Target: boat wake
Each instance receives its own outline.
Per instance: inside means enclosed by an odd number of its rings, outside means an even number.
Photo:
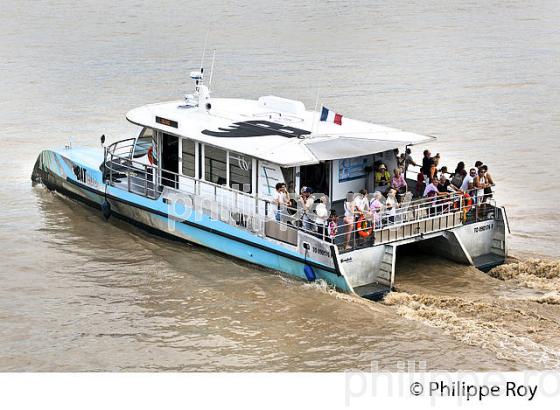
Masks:
[[[529,259],[524,261],[517,261],[513,263],[505,264],[492,269],[489,273],[490,276],[501,280],[513,282],[518,285],[537,290],[551,292],[556,296],[552,296],[543,297],[543,303],[550,303],[559,304],[558,294],[560,291],[560,261],[549,261],[538,259]]]
[[[412,294],[401,292],[393,292],[386,296],[383,303],[396,308],[397,314],[408,319],[419,321],[429,326],[442,329],[456,339],[471,346],[477,346],[494,352],[498,358],[518,363],[527,368],[539,368],[556,369],[560,368],[560,346],[552,346],[546,343],[560,333],[560,323],[554,320],[522,308],[518,305],[528,302],[522,301],[513,302],[508,299],[500,299],[495,302],[477,301],[462,298]]]
[[[323,281],[302,284],[306,290],[324,293],[341,300],[362,306],[367,309],[386,315],[389,311],[398,316],[442,331],[461,343],[490,352],[497,358],[512,363],[509,370],[524,369],[560,369],[560,269],[560,261],[525,260],[512,263],[495,268],[489,275],[469,266],[455,264],[445,260],[419,255],[413,255],[402,260],[397,273],[397,290],[388,294],[381,303],[375,303],[357,296],[336,292],[333,287]],[[484,370],[488,364],[481,361],[479,369]]]
[[[361,297],[354,294],[350,294],[337,291],[335,287],[329,284],[325,281],[321,279],[317,280],[318,281],[303,284],[303,288],[309,290],[315,291],[326,294],[338,300],[357,305],[370,311],[378,312],[382,311],[379,305],[367,299]]]

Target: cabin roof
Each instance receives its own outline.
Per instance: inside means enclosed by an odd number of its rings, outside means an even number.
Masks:
[[[343,117],[341,125],[319,121],[320,113],[306,110],[303,103],[278,97],[268,96],[256,100],[221,98],[211,98],[211,110],[187,106],[185,101],[175,101],[146,105],[127,112],[127,118],[130,122],[219,147],[275,163],[286,167],[318,163],[325,160],[348,158],[377,153],[407,145],[412,145],[428,141],[433,138],[396,129]]]

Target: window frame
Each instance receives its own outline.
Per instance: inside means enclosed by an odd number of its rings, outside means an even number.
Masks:
[[[180,145],[179,168],[181,172],[181,175],[186,176],[184,177],[190,178],[199,179],[199,168],[198,164],[200,155],[199,154],[199,148],[200,144],[195,140],[190,139],[183,136],[180,140]],[[194,145],[194,162],[193,166],[194,172],[194,176],[187,175],[183,172],[183,164],[184,160],[183,155],[184,154],[183,149],[183,143],[185,140]]]
[[[229,151],[220,147],[217,147],[210,144],[202,144],[202,154],[200,163],[203,174],[200,179],[204,181],[209,182],[216,185],[223,186],[229,186]],[[206,165],[206,147],[208,146],[212,148],[220,150],[224,152],[226,161],[225,162],[225,167],[226,173],[225,180],[226,178],[225,184],[222,185],[207,178]]]
[[[227,169],[228,179],[227,183],[229,188],[247,194],[252,195],[255,190],[254,178],[255,170],[254,172],[255,166],[255,159],[249,155],[227,150],[227,163],[228,167]],[[249,183],[250,189],[249,193],[242,190],[234,188],[230,185],[232,184],[231,177],[231,162],[230,158],[233,154],[233,156],[242,157],[247,162],[250,168]]]
[[[196,172],[196,178],[202,181],[209,182],[209,183],[225,187],[232,190],[250,195],[256,195],[257,173],[257,159],[247,154],[222,148],[211,144],[198,143],[195,150],[197,154],[197,162],[198,166]],[[208,179],[208,175],[206,175],[206,146],[226,152],[226,181],[224,185],[220,185]],[[243,157],[248,161],[251,170],[251,174],[249,179],[251,191],[247,192],[231,187],[231,172],[230,167],[231,163],[230,158],[231,155],[238,155]]]

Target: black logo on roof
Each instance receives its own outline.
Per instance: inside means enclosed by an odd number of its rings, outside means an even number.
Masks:
[[[255,120],[250,121],[236,122],[226,128],[218,127],[218,131],[212,131],[207,129],[202,131],[202,134],[218,137],[253,137],[274,135],[278,135],[290,138],[299,137],[303,135],[310,134],[310,131],[305,130],[276,123],[267,121]]]

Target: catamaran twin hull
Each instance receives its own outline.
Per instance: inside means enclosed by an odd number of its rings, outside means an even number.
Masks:
[[[493,206],[489,217],[479,221],[465,222],[465,209],[448,207],[445,212],[420,212],[420,208],[410,209],[400,222],[372,232],[368,241],[358,239],[358,244],[348,251],[336,241],[324,240],[316,235],[293,227],[280,232],[277,221],[268,209],[266,219],[257,219],[253,226],[240,222],[239,214],[229,209],[218,210],[218,214],[196,205],[206,191],[193,180],[193,188],[187,191],[187,202],[181,197],[178,182],[173,186],[156,186],[150,182],[158,167],[144,168],[142,193],[134,188],[134,174],[142,173],[137,168],[121,170],[120,175],[107,176],[108,161],[107,155],[94,149],[66,147],[60,150],[45,150],[39,155],[33,171],[32,180],[42,183],[49,189],[78,200],[102,211],[106,217],[113,215],[151,231],[200,245],[254,264],[305,280],[323,280],[340,291],[347,292],[374,299],[381,296],[392,288],[395,280],[395,266],[397,250],[410,243],[416,243],[428,252],[481,268],[488,268],[504,262],[507,252],[506,238],[509,229],[504,208]],[[214,186],[214,194],[221,188]],[[250,219],[251,215],[245,215],[245,220]]]

